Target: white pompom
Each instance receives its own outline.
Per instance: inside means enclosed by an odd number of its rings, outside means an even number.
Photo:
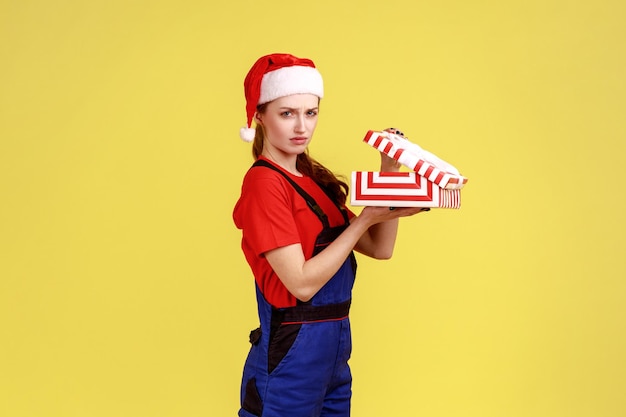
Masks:
[[[243,141],[247,142],[251,142],[254,140],[255,134],[256,132],[254,128],[248,128],[244,126],[240,130],[240,136]]]

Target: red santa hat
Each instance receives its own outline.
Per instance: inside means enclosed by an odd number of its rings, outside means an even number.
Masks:
[[[249,142],[254,141],[255,129],[250,127],[258,105],[267,103],[278,98],[294,94],[313,94],[321,98],[323,97],[323,81],[321,75],[315,66],[312,60],[299,58],[289,54],[276,53],[261,57],[257,60],[248,73],[244,82],[244,89],[246,101],[247,125],[240,129],[240,136],[244,141]]]

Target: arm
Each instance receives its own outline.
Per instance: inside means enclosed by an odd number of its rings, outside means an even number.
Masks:
[[[408,216],[424,211],[420,208],[396,208],[394,211],[399,215],[390,220],[374,224],[364,233],[355,246],[355,250],[367,256],[377,259],[388,259],[392,257],[396,239],[399,221],[399,217]],[[381,172],[398,172],[401,164],[381,152]],[[385,207],[379,209],[390,210]],[[364,209],[375,209],[373,207]]]
[[[391,211],[386,207],[366,207],[359,216],[355,217],[344,232],[324,250],[309,260],[305,260],[301,244],[294,244],[274,249],[265,253],[265,257],[285,286],[295,297],[302,301],[308,301],[325,285],[339,269],[351,252],[366,233],[371,234],[368,230],[373,226],[382,223],[396,224],[393,228],[393,241],[395,241],[395,228],[397,228],[397,217],[415,214],[422,209],[416,208],[401,208]],[[389,227],[383,227],[381,234],[376,235],[379,239],[388,232]],[[384,237],[390,240],[390,235]]]
[[[308,301],[326,284],[339,269],[352,250],[377,259],[387,259],[391,257],[396,240],[399,218],[416,214],[424,210],[420,208],[408,207],[391,210],[387,207],[365,207],[358,216],[352,219],[349,226],[339,237],[320,253],[308,260],[305,259],[301,245],[295,244],[274,249],[265,253],[265,257],[285,286],[295,297],[302,301]],[[401,164],[381,152],[381,172],[398,172]]]

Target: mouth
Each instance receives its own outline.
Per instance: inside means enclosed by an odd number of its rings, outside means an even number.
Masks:
[[[290,141],[297,144],[304,144],[309,139],[306,137],[292,137],[294,138],[290,138]]]

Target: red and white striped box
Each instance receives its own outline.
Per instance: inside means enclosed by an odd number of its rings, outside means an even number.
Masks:
[[[369,131],[364,139],[365,142],[413,170],[413,172],[380,172],[356,171],[352,173],[351,205],[358,206],[422,207],[427,208],[449,208],[456,209],[460,208],[461,198],[460,191],[467,182],[467,178],[461,176],[456,168],[438,158],[429,152],[422,149],[401,136],[386,132]]]
[[[364,141],[373,147],[384,153],[444,189],[461,189],[467,182],[468,179],[459,174],[458,170],[451,165],[403,137],[389,132],[379,132],[369,130],[365,136]]]
[[[351,200],[351,206],[375,206],[408,207],[451,208],[456,209],[460,208],[460,189],[444,189],[414,172],[377,172],[357,171],[352,173]]]

